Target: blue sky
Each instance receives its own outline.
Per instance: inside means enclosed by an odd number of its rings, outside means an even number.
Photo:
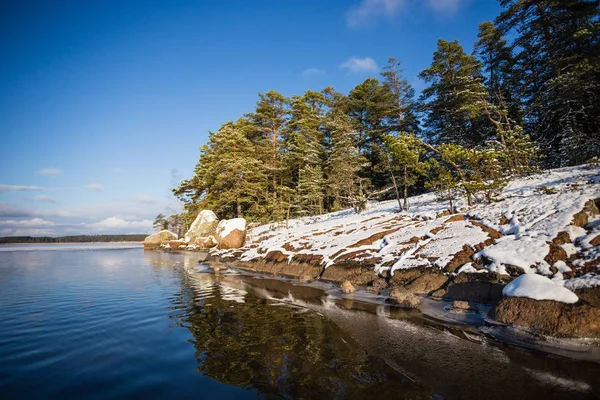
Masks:
[[[367,0],[345,1],[310,0],[248,1],[94,1],[62,0],[52,1],[4,0],[0,5],[0,235],[51,235],[109,233],[143,233],[151,231],[151,221],[160,212],[175,212],[180,207],[169,191],[177,181],[190,176],[199,156],[199,147],[206,142],[209,132],[253,109],[259,93],[274,89],[288,96],[331,85],[345,93],[369,76],[376,76],[389,57],[401,59],[406,75],[418,91],[424,87],[416,75],[430,64],[437,39],[458,40],[470,52],[480,23],[492,19],[501,11],[495,0]]]

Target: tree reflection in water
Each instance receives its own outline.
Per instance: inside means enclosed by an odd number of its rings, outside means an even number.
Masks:
[[[199,372],[220,382],[257,391],[259,397],[306,398],[404,398],[417,399],[434,397],[426,389],[410,380],[390,367],[380,359],[370,356],[348,335],[326,318],[316,312],[256,296],[250,289],[248,294],[239,283],[221,276],[191,272],[183,272],[181,294],[176,303],[181,312],[177,313],[178,324],[189,329],[193,336]]]

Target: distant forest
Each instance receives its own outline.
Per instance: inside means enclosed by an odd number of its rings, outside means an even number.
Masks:
[[[81,235],[57,237],[36,237],[26,236],[4,237],[0,237],[0,244],[32,243],[80,243],[103,242],[142,242],[147,236],[147,234],[132,234],[120,235],[117,234],[113,235]]]

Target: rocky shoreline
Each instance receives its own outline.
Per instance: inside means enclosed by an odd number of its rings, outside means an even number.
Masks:
[[[212,261],[250,272],[308,281],[322,281],[339,285],[342,292],[350,293],[357,289],[370,291],[386,298],[388,303],[399,307],[418,308],[422,298],[451,301],[457,310],[474,309],[481,305],[490,310],[487,317],[505,325],[518,327],[539,335],[566,338],[600,338],[600,178],[597,171],[581,168],[559,170],[513,184],[506,192],[504,200],[481,207],[463,209],[461,213],[449,215],[442,204],[425,195],[412,199],[414,212],[397,214],[387,203],[373,204],[368,212],[358,215],[348,211],[291,221],[288,229],[273,224],[247,228],[244,219],[219,221],[211,210],[203,210],[183,239],[164,231],[148,237],[145,248],[167,251],[208,251]],[[554,190],[539,191],[539,187],[550,187]]]

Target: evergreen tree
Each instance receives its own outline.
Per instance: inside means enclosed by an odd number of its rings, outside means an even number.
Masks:
[[[405,77],[402,76],[401,62],[394,58],[390,58],[387,65],[383,68],[381,75],[384,77],[384,85],[391,94],[392,103],[390,107],[388,119],[388,125],[391,125],[390,130],[398,133],[403,132],[416,134],[419,130],[419,123],[417,117],[417,106],[414,98],[415,92],[412,86]]]
[[[297,189],[301,208],[301,214],[315,215],[323,213],[323,204],[325,181],[321,167],[318,165],[305,165],[300,171]]]
[[[418,178],[425,173],[425,167],[422,158],[425,153],[425,149],[421,141],[415,135],[403,132],[396,137],[390,134],[386,135],[385,140],[386,154],[388,158],[387,166],[391,174],[399,205],[400,210],[408,211],[409,207],[408,200],[408,189],[416,183]],[[399,176],[403,187],[402,194],[402,203],[400,197],[396,180],[396,176]]]
[[[520,79],[519,86],[526,106],[525,127],[547,155],[547,165],[552,166],[577,163],[600,152],[600,142],[598,138],[598,127],[600,123],[600,54],[599,15],[600,1],[594,0],[499,0],[504,9],[497,19],[498,27],[505,33],[512,33],[516,36],[513,45],[516,55],[516,74]]]
[[[323,126],[325,115],[325,96],[321,93],[312,91],[308,91],[302,96],[293,96],[291,103],[291,116],[284,137],[285,164],[290,172],[292,182],[292,186],[298,183],[300,170],[305,166],[320,166],[325,155],[324,144],[324,131]]]
[[[333,197],[332,208],[333,210],[345,208],[354,204],[354,199],[362,197],[361,190],[363,183],[363,178],[359,178],[359,172],[368,161],[361,155],[356,146],[357,138],[357,134],[354,129],[352,120],[341,110],[334,107],[327,119],[327,129],[331,134],[331,140],[332,144],[328,160],[327,177],[327,188],[329,196]]]
[[[247,210],[249,217],[256,219],[264,218],[265,212],[263,205],[268,182],[263,163],[258,159],[255,145],[247,138],[248,132],[252,132],[252,125],[250,121],[243,119],[234,122],[225,123],[217,132],[209,134],[209,142],[201,148],[200,160],[196,168],[194,179],[184,182],[173,192],[187,203],[186,208],[189,212],[195,207],[210,208],[223,218],[242,217]]]
[[[501,31],[490,21],[486,21],[479,25],[478,39],[475,44],[474,48],[475,52],[483,66],[483,70],[487,75],[485,82],[485,86],[490,96],[490,100],[495,106],[506,105],[511,118],[519,121],[522,115],[521,107],[513,70],[515,62],[511,50],[503,36]]]
[[[156,231],[166,230],[168,227],[168,221],[162,213],[161,213],[156,216],[156,217],[153,223],[153,229]]]
[[[434,144],[445,143],[471,147],[481,144],[490,134],[490,125],[481,118],[470,118],[464,107],[487,95],[480,69],[481,65],[473,56],[467,55],[457,41],[451,42],[439,40],[437,49],[434,55],[432,65],[418,75],[431,85],[423,90],[421,99],[426,116],[425,122],[426,134],[430,142]]]
[[[414,100],[414,90],[407,79],[403,77],[400,61],[390,57],[388,65],[383,68],[382,75],[385,79],[384,84],[392,94],[394,102],[393,110],[389,120],[397,136],[385,135],[384,160],[385,158],[384,169],[390,172],[390,176],[394,187],[400,210],[408,210],[408,187],[416,184],[416,176],[421,172],[421,164],[419,159],[423,151],[420,141],[415,138],[419,130],[419,124],[416,115],[416,104]],[[400,175],[403,185],[402,201],[401,203],[396,174]]]
[[[289,100],[281,94],[273,90],[264,93],[260,93],[255,112],[251,113],[247,116],[253,123],[256,128],[251,137],[252,141],[256,146],[257,151],[256,155],[262,159],[269,171],[270,180],[269,191],[271,194],[271,205],[274,211],[277,210],[277,217],[280,217],[278,207],[277,193],[279,188],[283,183],[283,173],[281,143],[281,139],[289,120],[288,110]]]
[[[380,84],[377,78],[369,78],[350,91],[348,98],[348,113],[355,124],[355,129],[358,133],[358,148],[370,163],[363,172],[363,176],[370,178],[375,187],[379,188],[386,185],[386,177],[382,170],[381,165],[384,159],[381,153],[384,135],[393,130],[390,120],[396,110],[396,104],[393,94],[388,86]]]

